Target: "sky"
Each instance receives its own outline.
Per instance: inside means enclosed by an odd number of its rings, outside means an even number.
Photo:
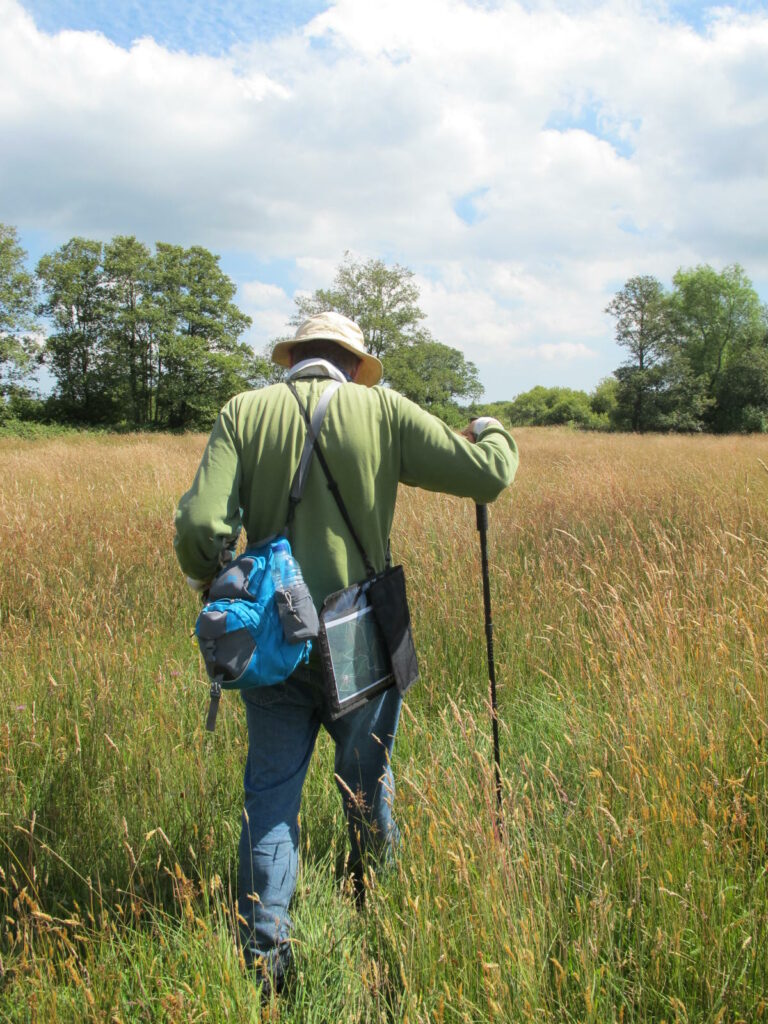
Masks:
[[[623,361],[605,305],[630,276],[653,273],[668,288],[678,267],[739,263],[768,302],[768,3],[740,0],[727,5],[653,0],[211,0],[133,0],[0,0],[0,222],[16,226],[31,263],[75,235],[107,240],[117,235],[210,248],[238,286],[237,304],[254,319],[247,339],[258,351],[287,330],[296,295],[329,286],[345,252],[413,269],[431,333],[476,363],[487,401],[507,399],[538,384],[591,389]]]

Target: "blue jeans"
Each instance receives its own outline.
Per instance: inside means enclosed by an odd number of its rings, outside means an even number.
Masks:
[[[346,815],[351,847],[350,866],[359,871],[365,856],[384,857],[397,845],[399,834],[392,815],[394,783],[389,763],[402,700],[394,686],[337,721],[331,721],[324,701],[320,672],[303,667],[282,684],[242,691],[247,717],[249,744],[244,780],[245,800],[239,850],[239,894],[240,934],[247,964],[262,958],[273,979],[279,982],[290,959],[288,907],[296,885],[299,842],[298,817],[302,788],[320,726],[322,724],[335,742],[335,772]]]

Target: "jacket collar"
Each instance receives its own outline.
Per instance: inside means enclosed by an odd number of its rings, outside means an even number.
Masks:
[[[287,380],[291,380],[315,377],[328,378],[344,383],[348,382],[350,378],[330,362],[321,358],[309,358],[299,362],[291,368],[286,377]]]

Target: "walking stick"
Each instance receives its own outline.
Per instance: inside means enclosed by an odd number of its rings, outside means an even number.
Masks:
[[[480,536],[485,622],[488,668],[490,684],[495,783],[498,812],[500,820],[502,809],[502,797],[498,717],[493,636],[493,625],[491,615],[491,606],[490,585],[487,546],[488,512],[486,504],[476,504],[477,526]]]

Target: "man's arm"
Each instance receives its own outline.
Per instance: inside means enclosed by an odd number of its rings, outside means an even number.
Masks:
[[[236,539],[241,526],[240,495],[241,468],[236,437],[234,402],[229,402],[221,412],[212,431],[192,486],[180,500],[175,519],[176,533],[174,546],[181,568],[192,580],[207,583],[217,571],[222,550]]]
[[[487,418],[474,422],[474,443],[413,403],[398,394],[397,399],[401,446],[401,481],[407,484],[470,498],[479,503],[491,502],[512,482],[519,462],[517,446],[511,436],[498,421]]]

